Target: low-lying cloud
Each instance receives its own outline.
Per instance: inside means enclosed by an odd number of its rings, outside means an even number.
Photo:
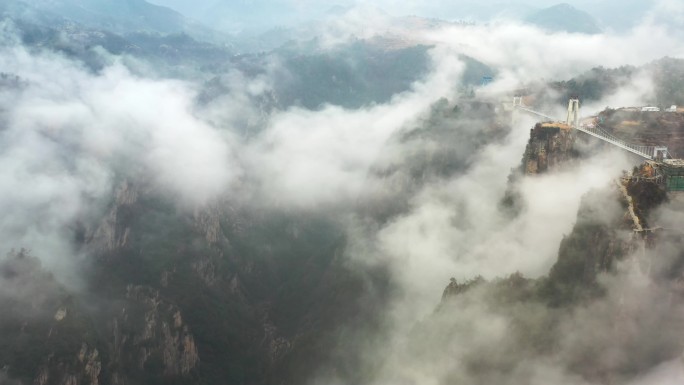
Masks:
[[[223,78],[234,88],[207,106],[196,105],[199,86],[188,81],[142,78],[117,61],[97,74],[61,56],[43,51],[29,51],[6,38],[0,52],[0,71],[18,75],[22,85],[0,90],[0,180],[7,189],[0,202],[4,215],[0,222],[0,241],[9,247],[30,247],[52,271],[69,271],[77,262],[69,229],[77,219],[101,211],[121,178],[136,178],[146,182],[149,188],[176,201],[181,208],[198,208],[222,198],[295,210],[331,210],[348,226],[350,266],[362,270],[370,264],[386,265],[400,290],[385,316],[389,331],[384,349],[360,352],[382,362],[376,384],[405,383],[436,384],[449,380],[476,383],[591,383],[569,371],[567,364],[597,339],[587,339],[573,324],[587,325],[594,314],[607,317],[615,312],[624,293],[633,294],[638,308],[634,317],[659,312],[642,337],[647,338],[666,319],[665,309],[646,306],[656,297],[643,296],[628,273],[617,277],[606,299],[576,313],[561,327],[569,330],[559,341],[563,353],[553,358],[535,357],[515,368],[509,378],[497,372],[486,378],[469,378],[465,370],[471,357],[487,361],[502,341],[512,354],[517,343],[506,340],[514,315],[492,312],[477,291],[461,300],[471,302],[436,317],[432,338],[439,341],[441,332],[454,331],[454,335],[436,346],[412,345],[405,336],[432,313],[450,276],[465,280],[479,275],[491,279],[518,271],[531,278],[545,275],[555,260],[561,238],[571,230],[583,194],[606,185],[634,162],[616,150],[597,154],[562,172],[525,179],[518,186],[526,208],[513,220],[498,210],[511,168],[519,164],[534,120],[522,120],[498,140],[480,144],[474,137],[486,127],[475,122],[461,132],[468,156],[457,172],[419,182],[400,170],[392,177],[371,173],[371,168],[392,168],[413,153],[429,150],[435,144],[427,140],[401,141],[402,135],[419,126],[436,101],[444,96],[454,103],[464,66],[458,55],[466,54],[496,69],[500,75],[488,89],[492,97],[507,97],[506,92],[534,80],[568,78],[594,66],[641,64],[672,53],[683,54],[681,42],[666,28],[647,23],[624,36],[549,34],[533,27],[504,23],[483,26],[451,26],[414,34],[413,40],[433,44],[431,73],[389,102],[350,110],[329,104],[315,111],[296,107],[266,112],[253,102],[257,96],[270,92],[269,72],[255,79],[233,71]],[[380,221],[355,210],[380,191],[391,197],[393,183],[402,178],[412,186],[406,210]],[[636,86],[631,85],[599,103],[640,103],[650,82],[647,78]],[[635,384],[648,384],[677,370],[665,363],[649,375],[647,366]],[[530,312],[530,323],[554,316],[542,307],[531,305],[510,311]],[[331,45],[359,36],[380,35],[381,30],[361,34],[343,33]],[[260,129],[247,134],[242,130],[256,120]],[[504,366],[521,357],[495,357]],[[350,33],[359,25],[351,22],[340,29]],[[596,330],[608,329],[611,324],[600,320]],[[617,344],[610,353],[629,347]]]

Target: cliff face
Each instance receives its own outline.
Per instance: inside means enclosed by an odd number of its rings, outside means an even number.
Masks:
[[[545,293],[553,307],[576,302],[600,294],[601,288],[596,279],[602,274],[614,272],[618,263],[635,251],[639,247],[640,235],[632,233],[632,226],[626,202],[615,184],[610,184],[606,189],[592,191],[583,198],[573,230],[563,238],[559,247],[558,259],[551,269],[545,288]]]
[[[568,164],[573,159],[579,155],[574,148],[575,139],[576,139],[574,130],[563,124],[539,123],[530,131],[530,138],[523,156],[521,168],[524,173],[528,175],[541,173],[556,169]]]
[[[115,189],[113,198],[100,220],[81,227],[80,248],[93,256],[88,269],[89,280],[81,290],[65,289],[43,270],[37,258],[24,251],[10,255],[0,267],[0,307],[7,311],[0,316],[0,362],[7,363],[2,377],[25,384],[48,385],[124,385],[226,383],[262,384],[300,383],[330,358],[340,325],[372,324],[372,313],[359,299],[367,284],[342,263],[343,235],[334,220],[323,215],[296,214],[250,208],[237,209],[228,202],[216,202],[198,210],[184,210],[142,184],[124,181]]]
[[[102,363],[93,328],[82,315],[80,306],[52,276],[43,269],[38,259],[32,256],[25,250],[10,253],[0,264],[0,306],[2,313],[0,320],[0,329],[3,333],[0,339],[0,359],[8,365],[5,367],[7,379],[14,378],[18,383],[43,385],[48,384],[68,385],[91,384],[100,384],[99,378],[102,368]]]
[[[99,377],[102,367],[98,350],[90,347],[84,343],[71,362],[67,364],[55,362],[52,357],[48,357],[45,362],[40,368],[33,382],[34,385],[46,385],[50,384],[69,385],[78,385],[83,384],[100,385]]]
[[[337,208],[305,210],[276,207],[225,196],[200,208],[186,208],[142,178],[118,176],[120,183],[112,189],[110,202],[97,202],[102,209],[76,224],[75,250],[90,257],[81,275],[88,278],[78,290],[63,288],[55,282],[43,291],[49,300],[16,312],[40,310],[42,315],[31,333],[22,334],[23,316],[1,326],[8,336],[0,336],[0,362],[6,363],[6,378],[43,385],[120,384],[303,384],[317,371],[330,369],[351,383],[365,383],[359,367],[369,366],[363,356],[337,350],[341,334],[349,346],[367,345],[362,329],[372,336],[384,333],[381,317],[393,286],[386,266],[373,266],[361,272],[346,261],[346,225],[340,218],[350,214]],[[415,127],[399,134],[398,145],[411,150],[409,157],[390,158],[372,171],[400,183],[390,196],[378,194],[384,202],[400,203],[391,208],[375,207],[367,220],[380,222],[409,209],[411,196],[431,181],[439,180],[467,167],[479,149],[493,138],[504,138],[508,127],[495,119],[494,106],[486,103],[461,103],[458,107],[443,100]],[[50,333],[51,344],[39,342]],[[25,281],[16,279],[8,283],[13,286]]]
[[[111,253],[126,246],[128,242],[130,233],[130,228],[126,226],[126,222],[127,216],[131,216],[139,195],[138,189],[125,179],[118,188],[115,194],[115,199],[105,217],[97,226],[94,230],[87,231],[88,245],[102,253]]]
[[[110,365],[114,372],[112,376],[119,379],[124,378],[132,371],[146,372],[148,376],[156,375],[163,378],[186,377],[200,362],[194,338],[184,321],[181,311],[175,306],[160,298],[159,292],[148,287],[129,285],[126,291],[127,306],[122,307],[119,315],[113,318],[111,326]]]
[[[38,259],[23,251],[8,256],[0,267],[4,292],[0,299],[3,315],[0,319],[0,328],[5,333],[0,340],[3,362],[7,362],[8,375],[25,384],[46,385],[81,385],[153,383],[157,379],[187,378],[200,362],[194,338],[179,309],[161,298],[158,291],[145,287],[129,285],[118,302],[106,305],[107,309],[93,313],[93,307],[76,298],[42,269]]]
[[[479,277],[463,282],[451,281],[444,290],[441,302],[435,314],[414,330],[409,340],[413,346],[426,352],[425,363],[437,368],[445,362],[438,352],[451,348],[450,362],[464,363],[457,376],[449,372],[446,378],[467,378],[470,383],[483,383],[497,374],[507,379],[501,383],[533,383],[524,373],[529,362],[536,368],[552,362],[558,370],[576,379],[594,384],[629,383],[637,376],[670,360],[680,360],[684,343],[681,313],[671,310],[681,308],[684,278],[684,235],[678,229],[667,229],[663,220],[671,222],[679,219],[672,210],[684,211],[684,205],[664,207],[670,200],[681,201],[681,195],[669,195],[655,179],[649,163],[633,170],[606,182],[606,186],[587,193],[582,199],[573,230],[564,237],[559,246],[557,259],[547,275],[536,279],[528,279],[517,273],[507,277],[487,281]],[[522,173],[535,174],[561,168],[574,158],[571,135],[561,129],[538,126],[532,131],[518,179]],[[497,323],[506,326],[504,335],[491,339],[478,333]],[[471,339],[475,341],[466,348],[458,348]],[[473,314],[477,314],[478,324],[472,322]],[[556,380],[557,383],[566,383],[570,380]],[[671,217],[663,216],[663,209]],[[508,379],[518,375],[522,379]]]
[[[500,203],[500,209],[505,213],[511,216],[516,216],[523,207],[521,197],[517,187],[517,182],[525,176],[541,174],[571,166],[574,160],[580,156],[579,152],[575,149],[576,133],[568,126],[561,123],[538,123],[530,132],[530,136],[521,160],[520,166],[511,169],[507,188],[505,194]]]
[[[646,230],[651,223],[650,214],[659,206],[667,201],[667,194],[662,186],[655,181],[653,167],[645,163],[631,174],[625,172],[621,179],[617,174],[614,181],[606,181],[606,188],[589,192],[582,200],[572,232],[564,237],[559,247],[558,260],[552,268],[545,284],[546,295],[553,297],[555,306],[597,294],[600,290],[596,280],[599,275],[614,272],[617,263],[643,246],[654,247],[654,235]],[[573,161],[581,155],[575,148],[576,132],[564,124],[552,123],[539,123],[532,129],[519,171],[514,169],[503,203],[505,207],[514,207],[517,202],[516,181],[525,176],[550,172],[572,166]],[[617,120],[616,111],[608,111],[608,115]]]

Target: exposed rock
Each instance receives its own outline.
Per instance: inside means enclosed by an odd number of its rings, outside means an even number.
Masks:
[[[119,206],[127,205],[131,205],[137,202],[138,196],[138,192],[132,185],[128,180],[125,180],[117,191],[116,200],[116,204]]]
[[[71,362],[65,362],[51,354],[46,363],[41,367],[33,382],[34,385],[46,385],[50,384],[63,385],[99,385],[99,378],[102,366],[100,359],[98,350],[95,348],[90,348],[87,344],[83,343],[80,350]]]
[[[20,381],[10,378],[6,372],[6,368],[2,370],[0,370],[0,384],[5,385],[23,385]]]
[[[85,381],[86,384],[98,385],[99,383],[98,379],[101,371],[102,365],[99,358],[99,353],[97,349],[89,349],[87,345],[84,343],[79,354],[79,360],[83,365],[83,369]]]
[[[455,278],[451,278],[450,282],[444,290],[442,296],[442,301],[446,300],[450,298],[466,292],[471,289],[477,286],[486,282],[481,276],[477,277],[463,283],[459,283]]]
[[[580,156],[574,148],[576,137],[571,127],[561,123],[538,123],[530,132],[530,137],[519,167],[511,169],[505,194],[500,203],[501,211],[513,217],[520,213],[523,206],[522,196],[518,190],[518,181],[525,175],[533,175],[545,173],[552,170],[565,168],[570,166],[573,160]]]
[[[213,260],[210,257],[204,256],[197,260],[192,263],[192,267],[198,275],[207,286],[211,286],[215,284],[217,279],[216,274],[216,266]]]
[[[59,309],[58,310],[55,315],[54,318],[58,322],[63,320],[67,315],[67,309],[64,307],[63,307]]]
[[[47,367],[43,366],[40,370],[33,383],[35,385],[46,385],[49,379],[49,371]]]
[[[201,210],[196,210],[194,214],[194,226],[199,233],[203,235],[209,244],[215,244],[221,241],[228,241],[223,234],[223,230],[220,221],[220,213],[218,209],[206,208]]]
[[[198,351],[194,339],[188,328],[183,322],[181,311],[173,305],[166,302],[161,299],[158,291],[148,287],[129,285],[127,289],[126,297],[132,301],[130,310],[125,308],[113,323],[113,349],[114,363],[125,367],[127,362],[142,370],[155,371],[148,365],[153,361],[161,362],[161,376],[185,376],[199,363]],[[125,378],[125,373],[119,373],[117,378]]]
[[[530,139],[525,151],[522,162],[522,169],[525,174],[537,174],[545,172],[549,170],[560,168],[568,163],[568,161],[579,156],[573,147],[575,142],[575,133],[570,127],[563,124],[547,123],[538,123],[531,131]]]
[[[231,293],[240,297],[244,297],[243,291],[241,288],[241,284],[238,275],[236,274],[231,280],[229,286]]]
[[[166,270],[161,273],[160,281],[160,285],[165,288],[168,287],[169,283],[170,278],[171,280],[172,272]]]
[[[136,188],[125,180],[117,190],[115,202],[103,220],[94,232],[89,238],[89,243],[95,246],[96,250],[103,252],[113,252],[125,247],[128,243],[130,233],[130,229],[122,218],[126,216],[126,211],[137,202],[138,196],[138,192]]]
[[[264,333],[261,345],[266,347],[269,359],[272,363],[276,361],[287,354],[291,350],[293,346],[292,342],[282,336],[278,336],[278,329],[269,318],[268,311],[268,306],[265,306],[260,309]]]

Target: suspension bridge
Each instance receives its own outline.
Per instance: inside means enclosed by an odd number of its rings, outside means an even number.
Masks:
[[[671,157],[666,147],[662,146],[647,146],[629,143],[611,134],[605,130],[593,119],[591,123],[583,123],[579,114],[579,100],[575,98],[569,100],[567,116],[564,122],[567,125],[612,145],[637,155],[651,161],[657,161]],[[563,121],[562,119],[554,118],[544,113],[535,110],[523,104],[522,97],[516,96],[513,101],[514,109],[522,111],[542,118],[548,122],[559,122]]]

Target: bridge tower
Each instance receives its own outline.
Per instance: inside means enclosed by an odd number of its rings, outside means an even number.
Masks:
[[[513,99],[513,103],[514,107],[517,106],[522,106],[523,104],[522,99],[524,98],[521,96],[514,96]]]
[[[660,161],[667,158],[669,154],[668,152],[668,148],[666,147],[654,147],[653,154],[653,159]]]
[[[580,122],[579,107],[579,98],[571,98],[568,105],[567,120],[567,124],[572,127],[579,127]]]

